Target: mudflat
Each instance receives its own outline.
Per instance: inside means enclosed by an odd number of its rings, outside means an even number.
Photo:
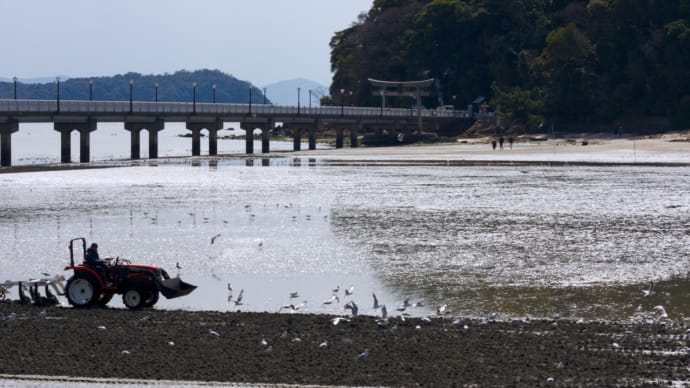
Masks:
[[[0,346],[2,354],[1,374],[40,375],[256,383],[275,383],[374,386],[443,386],[466,385],[490,386],[503,385],[533,386],[554,383],[561,385],[639,385],[690,381],[686,329],[674,321],[659,321],[636,324],[609,322],[577,322],[550,318],[493,322],[489,319],[472,319],[452,316],[408,319],[390,318],[385,328],[378,325],[375,317],[354,317],[335,326],[328,315],[197,311],[126,310],[101,308],[83,309],[21,305],[16,302],[1,302],[0,307]]]

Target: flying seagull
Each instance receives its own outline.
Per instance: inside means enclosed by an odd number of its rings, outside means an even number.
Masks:
[[[218,234],[214,236],[213,236],[210,241],[210,244],[213,245],[216,239],[222,236],[220,235],[222,234]]]
[[[240,293],[237,298],[238,299],[234,300],[234,304],[237,306],[238,305],[242,305],[243,291],[243,289],[241,289]]]
[[[329,299],[322,302],[322,305],[329,305],[335,302],[340,302],[339,297],[336,295],[332,295]]]
[[[375,293],[372,292],[373,300],[373,309],[377,309],[381,307],[377,298],[375,294]]]
[[[642,293],[644,297],[652,296],[656,293],[654,289],[653,290],[654,284],[654,283],[655,282],[651,281],[648,289],[646,290],[641,290]]]

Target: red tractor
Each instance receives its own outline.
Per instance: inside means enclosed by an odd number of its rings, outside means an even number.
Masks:
[[[169,299],[186,295],[193,291],[197,287],[182,281],[179,277],[171,278],[165,270],[157,266],[133,264],[128,260],[117,258],[110,258],[104,259],[105,263],[102,267],[94,267],[83,262],[75,266],[74,255],[75,242],[81,241],[82,249],[82,261],[86,256],[86,240],[82,238],[71,239],[69,246],[70,256],[70,264],[64,270],[73,270],[74,274],[68,279],[65,292],[69,302],[74,308],[83,308],[95,305],[105,306],[115,294],[121,294],[124,305],[131,309],[136,309],[146,307],[152,307],[159,300],[159,292]]]

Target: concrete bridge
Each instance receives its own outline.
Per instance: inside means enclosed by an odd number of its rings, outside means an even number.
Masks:
[[[442,126],[469,119],[467,111],[406,109],[370,107],[323,106],[319,107],[283,106],[255,104],[142,102],[126,101],[16,100],[0,100],[0,166],[11,166],[11,135],[19,130],[19,123],[53,122],[54,130],[61,133],[61,163],[71,163],[71,131],[78,131],[80,135],[80,163],[90,163],[90,133],[96,130],[98,122],[122,122],[131,135],[131,159],[140,159],[140,132],[147,129],[149,138],[149,158],[158,158],[158,132],[163,130],[165,122],[185,122],[192,139],[192,156],[200,155],[201,133],[204,129],[208,131],[209,155],[217,155],[217,132],[223,128],[224,122],[240,122],[240,128],[246,131],[246,154],[254,154],[254,129],[261,129],[262,153],[270,153],[270,134],[278,123],[292,131],[294,151],[300,150],[303,132],[308,136],[310,150],[316,149],[316,134],[318,130],[330,129],[336,131],[336,148],[343,148],[344,131],[349,131],[351,147],[357,147],[358,134],[366,131],[387,129],[405,133],[416,130],[435,131]]]

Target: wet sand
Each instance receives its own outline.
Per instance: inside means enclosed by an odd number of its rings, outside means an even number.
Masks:
[[[2,355],[1,374],[69,376],[191,381],[379,386],[443,386],[466,385],[490,386],[503,385],[536,386],[553,382],[560,385],[634,385],[690,381],[685,329],[669,321],[638,325],[618,323],[582,322],[549,319],[503,322],[452,317],[434,318],[426,324],[419,318],[391,319],[387,328],[378,327],[374,317],[360,317],[333,326],[331,316],[303,314],[197,312],[144,310],[46,308],[44,318],[39,307],[3,302],[0,307],[0,345]],[[369,357],[357,358],[367,348]]]

